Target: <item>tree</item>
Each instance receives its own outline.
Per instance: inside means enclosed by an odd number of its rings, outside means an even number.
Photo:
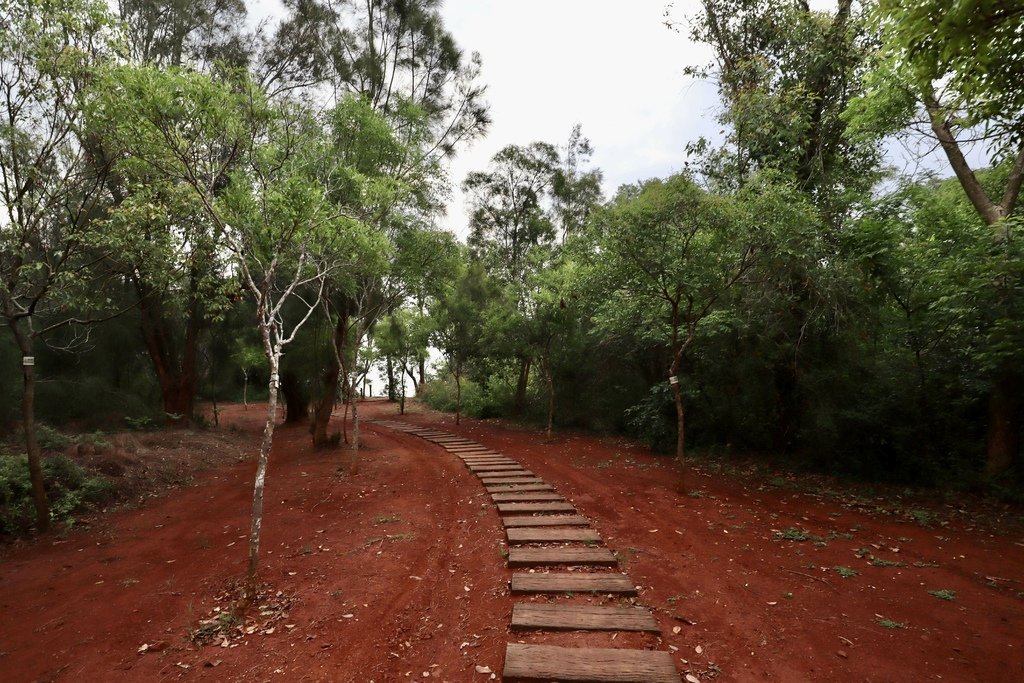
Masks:
[[[462,186],[470,195],[471,214],[469,244],[471,257],[481,261],[496,278],[508,288],[511,309],[497,320],[505,332],[502,354],[515,357],[520,365],[514,404],[516,412],[523,413],[533,358],[524,342],[531,308],[529,282],[531,275],[543,271],[557,255],[559,239],[578,231],[601,199],[599,170],[582,168],[592,152],[589,141],[582,137],[580,126],[575,126],[563,155],[556,146],[541,141],[525,146],[509,145],[492,157],[489,170],[469,173]],[[514,320],[520,322],[518,331],[508,329]]]
[[[241,341],[239,341],[232,359],[239,368],[243,377],[243,405],[246,410],[248,406],[247,395],[247,390],[251,371],[261,363],[263,359],[263,354],[260,348]]]
[[[676,457],[680,470],[680,490],[685,489],[684,461],[685,451],[685,405],[681,374],[684,358],[698,340],[698,329],[712,318],[724,295],[745,277],[754,266],[759,252],[758,240],[765,237],[764,215],[759,216],[760,231],[754,232],[749,223],[753,216],[738,201],[704,193],[685,174],[623,188],[608,208],[600,212],[593,223],[588,248],[591,286],[602,300],[595,315],[598,328],[611,335],[628,326],[635,335],[668,347],[671,360],[667,375],[675,405],[677,422]]]
[[[380,354],[396,363],[399,372],[398,387],[396,391],[400,405],[400,414],[404,414],[406,397],[406,377],[412,378],[415,387],[416,377],[414,370],[428,354],[429,319],[414,308],[404,307],[393,312],[382,320],[375,331],[374,340]]]
[[[497,298],[496,282],[489,277],[481,264],[472,262],[463,264],[454,280],[438,297],[431,308],[430,315],[434,325],[429,340],[443,355],[448,370],[456,383],[456,424],[460,424],[462,409],[462,382],[467,362],[478,352],[484,324],[481,312],[485,310],[490,302]]]
[[[1008,256],[1004,263],[1010,264],[1010,246],[1021,187],[1024,182],[1024,119],[1020,113],[1024,95],[1019,79],[1001,80],[999,75],[1018,75],[1024,69],[1019,47],[1024,10],[975,2],[964,3],[951,12],[941,4],[927,0],[910,5],[879,1],[874,13],[881,46],[872,70],[864,76],[866,93],[851,103],[846,116],[851,121],[850,140],[865,143],[914,128],[932,136],[942,149],[962,189],[982,221],[989,226],[992,247]],[[988,423],[985,472],[991,477],[1011,468],[1020,451],[1021,395],[1024,379],[1016,355],[1003,353],[1002,360],[993,367],[988,405]],[[1021,279],[1004,266],[993,272],[999,315],[991,322],[996,330],[1012,320]],[[1006,170],[999,188],[985,188],[964,152],[964,145],[980,138],[989,144],[991,165],[1002,165]]]
[[[188,188],[223,236],[242,286],[254,300],[257,327],[268,368],[268,410],[255,479],[244,607],[255,598],[263,511],[263,492],[273,438],[281,356],[320,304],[328,275],[381,248],[370,231],[335,202],[316,174],[332,161],[320,121],[294,102],[271,105],[245,77],[222,83],[202,74],[142,67],[115,69],[102,84],[91,112],[97,126],[130,153],[130,163],[145,164],[170,183]],[[228,175],[226,184],[220,185],[223,173]],[[290,304],[298,310],[289,314]]]
[[[87,321],[68,311],[88,311],[91,291],[89,265],[99,257],[98,216],[104,200],[103,169],[90,168],[78,139],[83,91],[94,77],[96,69],[110,54],[114,31],[104,3],[87,0],[63,2],[20,0],[0,6],[0,95],[5,113],[0,126],[0,204],[4,205],[0,225],[0,315],[11,331],[22,357],[22,419],[38,530],[47,531],[50,522],[35,424],[35,341],[58,327]]]

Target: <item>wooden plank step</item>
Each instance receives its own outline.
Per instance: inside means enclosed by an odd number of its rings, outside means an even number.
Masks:
[[[552,501],[565,502],[563,496],[557,493],[544,491],[538,492],[513,492],[491,493],[492,502],[499,503],[526,502],[548,502]]]
[[[497,509],[500,514],[518,513],[556,513],[567,512],[572,513],[577,512],[572,504],[565,502],[512,502],[498,504]]]
[[[487,492],[491,493],[508,492],[523,492],[546,491],[554,491],[554,487],[548,484],[530,484],[518,485],[515,484],[511,485],[506,485],[498,487],[486,487]]]
[[[473,472],[486,471],[496,471],[494,472],[519,470],[522,466],[517,463],[512,464],[477,464],[469,465],[468,469]]]
[[[545,480],[535,477],[531,477],[518,476],[514,477],[481,477],[481,481],[487,486],[509,486],[521,484],[543,484]]]
[[[587,593],[591,592],[602,593],[613,593],[625,595],[636,595],[636,589],[629,577],[618,573],[589,573],[567,572],[534,573],[518,572],[512,574],[511,589],[512,594],[535,593],[561,593],[572,592]]]
[[[663,651],[590,648],[568,648],[554,646],[507,643],[503,680],[586,683],[679,683],[680,678],[670,654]]]
[[[525,527],[507,528],[508,540],[510,544],[529,543],[539,543],[552,542],[556,543],[575,542],[602,542],[601,536],[596,530],[588,528],[574,528],[570,527],[560,528]]]
[[[521,547],[513,547],[509,549],[508,564],[509,568],[564,565],[569,566],[580,565],[613,567],[618,565],[618,561],[612,551],[606,548],[572,547],[549,548]]]
[[[502,517],[505,528],[522,527],[578,526],[587,526],[591,523],[588,519],[580,515],[544,515],[540,516],[520,516]]]
[[[480,444],[466,444],[464,445],[447,445],[446,448],[452,452],[465,452],[482,451],[491,450],[487,447]]]
[[[541,629],[552,630],[629,631],[636,631],[660,633],[660,629],[652,613],[646,608],[607,606],[552,604],[516,603],[513,609],[511,626],[513,630]]]

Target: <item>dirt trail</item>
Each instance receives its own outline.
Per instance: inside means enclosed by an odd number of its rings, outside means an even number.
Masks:
[[[204,473],[193,485],[106,518],[98,528],[5,551],[0,561],[0,681],[147,680],[320,681],[484,681],[476,665],[500,672],[511,608],[500,523],[479,482],[451,455],[419,438],[369,425],[359,475],[338,474],[344,452],[314,452],[304,427],[279,430],[267,483],[263,580],[295,602],[272,634],[252,633],[234,647],[194,647],[186,637],[243,571],[253,460]],[[643,590],[642,601],[653,608],[680,669],[704,680],[856,681],[1019,680],[1024,677],[1024,648],[1018,627],[1024,612],[1024,539],[992,535],[958,525],[931,528],[844,508],[830,501],[706,472],[695,475],[697,495],[682,498],[673,492],[674,474],[666,462],[623,440],[563,434],[550,444],[534,433],[469,419],[456,428],[452,418],[420,409],[402,419],[467,436],[514,458],[558,488],[588,516]],[[229,408],[221,419],[238,433],[238,445],[254,453],[260,412]],[[362,411],[365,416],[394,417],[394,405],[369,402]],[[927,591],[953,589],[955,601],[940,600]],[[779,539],[795,531],[811,535],[804,541]],[[842,566],[858,573],[845,579],[833,568]],[[878,615],[904,627],[886,629]],[[557,636],[581,643],[577,633]]]

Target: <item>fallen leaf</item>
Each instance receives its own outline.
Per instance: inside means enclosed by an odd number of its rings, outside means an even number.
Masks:
[[[673,635],[674,634],[679,634],[682,630],[680,626],[674,626],[672,630]]]
[[[689,683],[700,683],[699,679],[696,677],[690,674],[686,674],[685,676],[685,680]]]
[[[137,652],[141,654],[146,652],[149,648],[149,644],[142,644],[137,650]]]
[[[699,645],[695,647],[695,652],[698,654],[702,654],[703,650],[702,646]]]
[[[492,673],[491,669],[487,666],[475,665],[475,669],[477,673],[485,674]]]

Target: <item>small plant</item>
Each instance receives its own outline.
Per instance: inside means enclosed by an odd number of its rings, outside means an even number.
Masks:
[[[695,489],[688,492],[688,496],[692,498],[699,499],[705,497],[705,492],[699,489]]]
[[[859,572],[851,568],[843,566],[836,566],[832,569],[843,578],[851,578],[859,575]]]
[[[906,565],[903,562],[897,561],[891,561],[878,558],[872,558],[870,564],[874,566],[883,567],[891,567],[889,566],[902,567]]]
[[[917,561],[912,565],[916,568],[935,568],[940,565],[936,562],[931,562]]]
[[[855,550],[855,554],[858,558],[862,559],[866,557],[872,557],[872,553],[871,548],[866,547],[862,547]]]
[[[789,600],[793,599],[794,595],[792,592],[788,591],[782,594],[782,598]]]
[[[878,624],[885,628],[894,630],[899,629],[903,629],[907,626],[903,623],[899,622],[883,617],[878,617]]]
[[[844,540],[853,540],[853,534],[849,532],[838,532],[831,530],[828,535],[828,539],[831,540],[841,539]]]
[[[313,551],[311,545],[307,544],[303,545],[300,551],[302,555],[311,555]]]
[[[910,515],[921,527],[930,528],[936,520],[936,514],[930,511],[916,509],[910,511]]]
[[[155,426],[153,421],[149,416],[132,417],[127,415],[124,419],[128,428],[137,431],[142,431],[151,429]]]
[[[938,590],[928,591],[929,593],[937,598],[948,601],[954,601],[956,598],[956,592],[952,590],[948,589],[940,589]]]
[[[774,533],[777,540],[786,540],[798,542],[802,542],[806,541],[810,538],[810,534],[807,531],[791,527],[779,532]]]
[[[396,523],[400,521],[400,519],[396,517],[380,516],[375,519],[375,524],[383,524]]]

